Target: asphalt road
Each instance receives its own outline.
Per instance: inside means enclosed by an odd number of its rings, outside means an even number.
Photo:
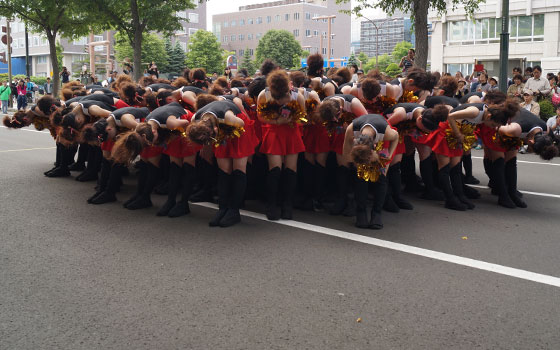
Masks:
[[[560,161],[543,162],[533,155],[520,155],[519,172],[519,189],[541,194],[524,194],[529,208],[511,210],[496,206],[497,199],[484,188],[474,211],[456,212],[444,209],[443,204],[411,198],[415,211],[384,215],[385,229],[377,231],[355,229],[353,219],[295,211],[295,222],[271,223],[261,219],[262,204],[248,201],[243,223],[228,229],[211,229],[207,224],[215,209],[192,204],[190,216],[176,219],[155,217],[157,208],[165,199],[154,195],[154,209],[130,212],[120,206],[133,190],[134,178],[127,178],[118,202],[95,207],[84,200],[93,192],[93,183],[77,183],[73,178],[51,179],[42,175],[54,162],[54,144],[48,133],[0,129],[0,349],[560,349],[560,185]],[[486,184],[481,159],[474,158],[475,175]],[[391,249],[383,247],[384,242],[403,244]],[[539,274],[545,282],[534,281],[531,273]],[[495,272],[484,270],[485,263],[491,263]]]

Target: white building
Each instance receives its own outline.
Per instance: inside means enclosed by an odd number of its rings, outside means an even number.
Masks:
[[[468,19],[462,6],[438,18],[435,12],[430,12],[429,19],[432,25],[431,58],[431,70],[452,73],[460,71],[464,74],[472,73],[475,62],[483,65],[490,75],[499,75],[499,58],[502,8],[501,10],[501,0],[487,0],[474,15],[475,21]],[[545,72],[560,72],[559,46],[560,14],[560,0],[510,0],[509,4],[510,26],[510,39],[508,73],[515,67],[525,67],[540,64]]]

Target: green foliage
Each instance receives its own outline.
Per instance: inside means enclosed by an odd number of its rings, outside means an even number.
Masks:
[[[354,54],[355,53],[352,53],[348,60],[348,65],[354,64],[358,66],[358,67],[360,66]]]
[[[380,72],[384,72],[391,63],[395,63],[392,60],[391,56],[385,54],[378,57],[378,68]],[[376,68],[376,58],[374,57],[368,60],[366,65],[365,63],[363,68],[365,73],[369,72],[371,70]]]
[[[47,77],[41,77],[31,76],[30,78],[31,82],[41,86],[45,84],[46,82]],[[0,82],[4,81],[8,81],[8,74],[6,73],[0,73]],[[26,76],[22,74],[18,74],[20,75],[16,75],[12,76],[12,79],[18,80],[22,79],[25,80]],[[52,78],[51,81],[52,83]]]
[[[297,54],[298,58],[303,55],[300,43],[297,41],[291,33],[285,30],[269,30],[259,41],[256,51],[256,61],[259,66],[266,58],[271,59],[284,68],[291,68],[294,64],[294,58]]]
[[[63,53],[64,49],[60,43],[61,42],[57,42],[56,45],[56,54],[58,62],[58,67],[60,71],[62,71],[63,63]]]
[[[368,63],[369,58],[364,52],[360,52],[358,56],[358,58],[362,63],[363,67],[364,66]]]
[[[385,73],[391,77],[395,77],[399,74],[402,73],[402,69],[395,63],[390,63],[385,70]]]
[[[143,42],[141,55],[142,69],[142,73],[147,66],[152,61],[154,61],[158,67],[166,67],[168,63],[168,57],[165,48],[165,43],[158,35],[149,33],[143,33]],[[115,34],[115,55],[118,61],[123,61],[125,58],[133,57],[133,49],[126,39],[126,36],[119,32]]]
[[[247,47],[244,52],[244,55],[239,65],[240,68],[244,68],[247,69],[247,70],[250,75],[253,75],[256,71],[255,63],[252,60],[252,58],[249,52],[248,48]]]
[[[546,98],[547,99],[544,99],[539,102],[540,108],[540,116],[543,120],[547,121],[547,119],[555,115],[555,108],[550,99]]]
[[[225,65],[225,52],[217,38],[213,33],[203,30],[197,30],[191,37],[188,46],[188,51],[186,57],[186,63],[189,68],[204,68],[208,72],[222,72]]]
[[[393,62],[399,63],[402,58],[403,57],[407,55],[409,50],[409,49],[413,48],[411,43],[406,41],[403,41],[396,44],[392,52],[392,56]]]
[[[186,55],[178,41],[175,45],[168,60],[168,66],[167,68],[169,73],[174,73],[181,74],[185,66]]]

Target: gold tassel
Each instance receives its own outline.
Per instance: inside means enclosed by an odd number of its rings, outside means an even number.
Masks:
[[[406,89],[403,93],[403,94],[399,100],[398,103],[417,103],[418,101],[418,97],[414,95],[414,92],[407,90]]]
[[[493,142],[499,145],[507,150],[510,150],[524,146],[523,145],[523,141],[521,138],[517,137],[513,137],[505,135],[501,135],[497,131],[492,137]]]
[[[469,151],[476,142],[478,138],[474,135],[474,131],[477,125],[467,124],[461,124],[456,122],[460,132],[464,135],[464,139],[461,146],[464,152]],[[446,137],[447,142],[450,149],[458,149],[459,147],[457,138],[454,135],[452,130],[449,126],[445,131]]]
[[[367,182],[377,182],[380,175],[384,173],[386,166],[390,163],[391,159],[380,157],[379,161],[374,163],[366,164],[357,164],[357,174],[358,178],[362,179]]]
[[[237,127],[229,125],[222,123],[219,124],[218,132],[215,138],[213,143],[214,147],[218,147],[224,144],[228,139],[239,138],[245,131],[244,127]]]
[[[267,120],[277,120],[280,116],[279,111],[282,106],[276,103],[272,102],[268,102],[257,106],[257,111],[260,117]],[[306,124],[308,121],[306,118],[307,114],[304,108],[303,109],[297,100],[292,100],[285,106],[291,111],[290,118],[292,126],[296,123]]]

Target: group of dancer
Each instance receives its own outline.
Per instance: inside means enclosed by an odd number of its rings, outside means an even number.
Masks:
[[[208,225],[226,227],[241,222],[240,211],[245,199],[264,193],[268,220],[292,219],[294,206],[304,210],[327,211],[333,215],[355,216],[357,228],[383,229],[382,211],[397,212],[414,208],[401,194],[403,189],[419,193],[419,198],[445,202],[445,208],[462,211],[475,208],[473,201],[481,195],[465,183],[473,181],[470,151],[479,138],[484,146],[484,166],[492,192],[498,196],[498,204],[506,208],[528,207],[517,188],[517,151],[523,143],[546,160],[558,155],[558,142],[547,131],[547,124],[501,92],[473,93],[454,99],[457,83],[455,77],[435,75],[418,68],[409,68],[406,77],[387,82],[374,70],[356,83],[351,83],[351,72],[347,68],[331,69],[325,75],[322,55],[308,56],[306,72],[286,72],[267,59],[261,68],[263,76],[252,79],[241,75],[232,79],[221,77],[211,83],[203,69],[186,70],[184,76],[172,82],[145,77],[134,83],[128,75],[121,75],[107,88],[71,82],[63,86],[60,99],[44,95],[34,106],[4,119],[4,126],[18,128],[34,125],[37,130],[48,129],[57,144],[55,167],[44,174],[49,177],[69,176],[71,171],[83,171],[76,179],[80,181],[97,181],[95,192],[86,200],[93,205],[114,202],[130,165],[137,170],[136,193],[122,204],[126,209],[135,210],[152,207],[151,193],[167,194],[167,199],[157,212],[158,216],[179,217],[190,213],[189,201],[211,200],[217,195],[218,210]],[[420,177],[416,175],[415,152],[419,157]]]

